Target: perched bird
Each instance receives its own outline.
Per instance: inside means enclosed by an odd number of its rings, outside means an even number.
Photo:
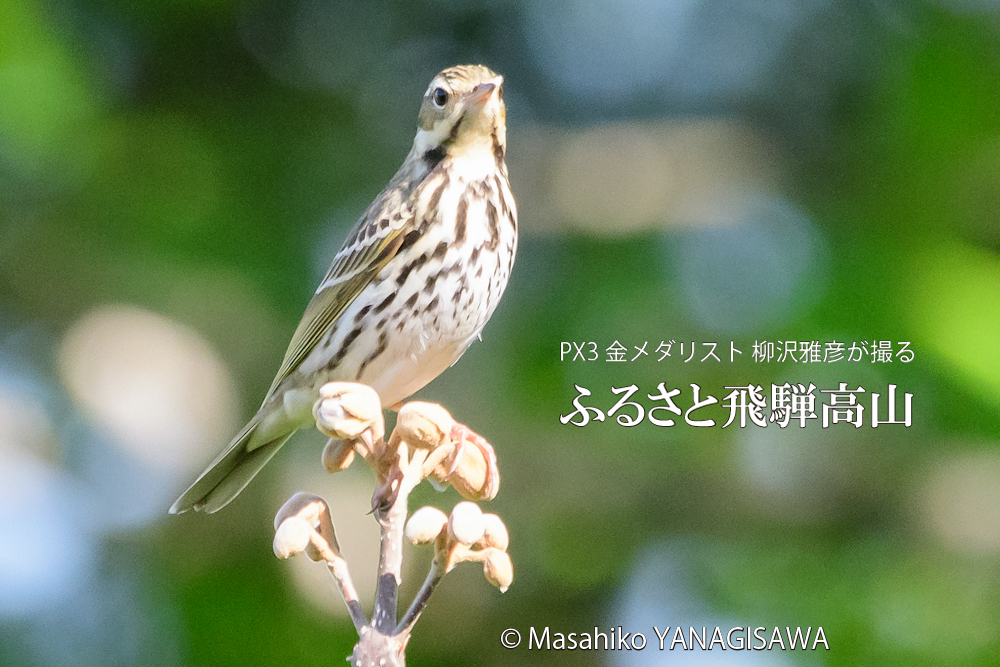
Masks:
[[[392,406],[413,394],[457,361],[480,333],[497,306],[513,266],[517,243],[517,214],[505,164],[506,138],[503,78],[484,66],[455,66],[435,75],[422,100],[414,145],[397,173],[355,224],[308,305],[291,340],[279,370],[257,413],[172,507],[171,514],[194,509],[214,513],[235,498],[296,430],[313,424],[312,408],[323,384],[332,381],[355,381],[369,385],[379,393],[384,408]]]

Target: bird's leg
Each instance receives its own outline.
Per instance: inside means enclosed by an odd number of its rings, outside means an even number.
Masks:
[[[409,449],[402,441],[383,480],[374,491],[372,499],[372,512],[376,512],[378,517],[385,514],[395,505],[405,481],[408,481],[411,489],[424,478],[422,467],[428,456],[428,452],[418,449],[409,454]]]
[[[404,473],[397,460],[397,462],[390,468],[384,481],[375,488],[372,498],[372,511],[380,515],[386,513],[395,503],[399,493],[404,477]]]

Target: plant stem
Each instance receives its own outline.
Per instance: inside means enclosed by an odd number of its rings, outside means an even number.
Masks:
[[[368,623],[360,603],[358,594],[351,578],[346,561],[342,557],[337,557],[333,560],[327,560],[328,569],[337,581],[353,623],[360,636],[362,630]]]
[[[435,557],[424,582],[404,616],[395,629],[394,634],[408,634],[419,618],[435,588],[442,579],[445,573]]]

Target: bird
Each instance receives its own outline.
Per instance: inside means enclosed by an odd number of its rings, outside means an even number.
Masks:
[[[172,515],[194,509],[212,514],[230,503],[297,430],[314,425],[312,410],[321,386],[330,381],[352,381],[369,385],[379,394],[383,409],[394,407],[453,365],[480,334],[504,294],[515,259],[518,237],[517,207],[509,186],[506,159],[506,108],[503,96],[503,78],[484,65],[463,65],[446,68],[434,77],[422,98],[414,142],[401,167],[352,227],[307,306],[274,379],[258,411],[169,510]]]

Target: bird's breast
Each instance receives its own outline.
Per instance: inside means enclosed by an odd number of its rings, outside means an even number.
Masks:
[[[379,392],[385,405],[391,405],[409,396],[457,361],[487,323],[505,290],[516,252],[516,210],[504,176],[497,174],[486,179],[469,181],[454,173],[427,183],[423,193],[418,193],[415,226],[425,229],[415,242],[394,257],[347,308],[321,346],[326,351],[315,353],[302,370],[309,373],[312,365],[317,386],[329,380],[352,380],[371,385]]]

